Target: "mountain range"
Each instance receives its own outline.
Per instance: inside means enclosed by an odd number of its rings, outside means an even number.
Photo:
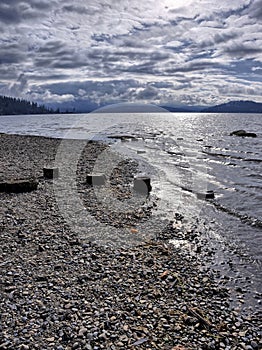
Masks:
[[[209,113],[262,113],[262,103],[259,103],[251,101],[233,101],[226,103],[206,108],[202,110],[202,112]]]
[[[41,105],[39,106],[37,103],[11,97],[0,96],[0,115],[9,115],[30,114],[61,113],[84,113],[95,112],[95,111],[103,113],[109,112],[113,113],[136,112],[151,112],[149,113],[167,111],[175,113],[178,112],[188,113],[192,112],[207,113],[262,113],[262,103],[251,101],[233,101],[209,107],[193,106],[179,106],[171,104],[158,106],[142,104],[130,104],[126,103],[122,104],[108,104],[99,109],[97,105],[82,101],[78,105],[78,101],[69,104],[65,103],[61,104],[48,104],[47,106]]]
[[[155,106],[155,112],[158,112],[159,107],[173,113],[187,113],[191,112],[210,113],[262,113],[262,103],[251,101],[243,101],[232,101],[225,103],[213,106],[193,106],[169,104],[163,104]],[[75,103],[73,102],[61,104],[62,105],[54,104],[50,105],[51,108],[59,108],[63,112],[69,111],[79,113],[87,113],[95,111],[97,108],[99,113],[101,108],[101,113],[107,113],[112,112],[116,113],[127,112],[146,112],[146,105],[138,104],[130,104],[130,108],[127,108],[127,103],[122,104],[123,108],[121,111],[121,104],[105,104],[102,106],[95,105],[85,101],[76,101]],[[149,112],[154,112],[153,110],[149,108]],[[152,104],[151,107],[154,107]]]
[[[262,113],[262,103],[260,103],[252,101],[243,101],[239,100],[241,101],[230,101],[230,102],[217,105],[208,107],[182,107],[164,106],[161,107],[165,108],[171,112],[191,112],[212,113]]]

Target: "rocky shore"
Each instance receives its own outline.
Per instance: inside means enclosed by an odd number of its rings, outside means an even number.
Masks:
[[[86,173],[91,172],[97,158],[108,146],[98,143],[87,143],[77,166],[77,191],[87,213],[98,222],[104,223],[108,228],[127,229],[135,238],[136,244],[126,247],[97,243],[95,239],[89,240],[78,234],[78,229],[69,225],[62,214],[58,204],[52,180],[43,179],[42,169],[48,164],[53,164],[61,140],[49,138],[0,134],[0,181],[16,178],[36,178],[39,183],[38,190],[26,193],[0,193],[0,284],[0,310],[1,314],[0,333],[0,349],[43,350],[60,350],[81,349],[92,350],[137,349],[192,350],[218,349],[253,350],[260,349],[262,345],[260,329],[261,319],[259,312],[246,313],[230,305],[231,295],[225,279],[217,283],[215,271],[203,267],[197,252],[204,248],[199,238],[202,234],[196,225],[184,224],[182,215],[177,214],[173,222],[155,237],[145,234],[138,229],[139,224],[148,220],[157,204],[157,200],[150,198],[130,212],[115,213],[113,209],[98,201],[97,194],[92,187],[85,183]],[[125,200],[132,197],[132,178],[138,165],[132,161],[118,163],[110,180],[110,197],[115,197],[124,204]],[[169,243],[169,238],[182,239],[195,243],[195,254],[189,254]],[[99,237],[100,232],[93,232],[95,237]],[[143,241],[139,239],[138,235],[143,235]],[[71,141],[74,146],[79,141]]]

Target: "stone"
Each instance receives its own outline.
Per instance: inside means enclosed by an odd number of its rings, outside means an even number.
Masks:
[[[252,348],[256,350],[257,348],[258,350],[258,344],[254,341],[252,339],[251,344]]]

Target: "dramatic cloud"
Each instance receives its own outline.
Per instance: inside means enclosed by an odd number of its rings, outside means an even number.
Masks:
[[[209,0],[164,0],[159,3],[149,0],[145,2],[138,0],[92,0],[88,2],[77,0],[1,0],[0,5],[0,94],[23,97],[42,103],[48,103],[89,104],[97,105],[109,102],[142,102],[204,105],[225,102],[231,99],[251,99],[262,102],[262,84],[261,80],[262,64],[262,0],[223,0],[216,2]]]

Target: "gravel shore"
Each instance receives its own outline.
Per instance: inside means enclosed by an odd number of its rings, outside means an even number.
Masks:
[[[169,238],[185,238],[190,241],[201,234],[195,225],[183,225],[183,218],[178,214],[162,234],[151,240],[146,234],[142,241],[129,247],[112,247],[84,239],[64,218],[57,203],[52,180],[45,180],[42,175],[44,166],[54,163],[55,155],[62,140],[39,137],[0,134],[0,181],[21,178],[37,178],[39,185],[36,191],[25,193],[0,193],[0,250],[1,298],[0,349],[42,350],[49,349],[59,350],[80,349],[92,350],[107,349],[162,349],[166,350],[221,349],[249,350],[261,349],[262,345],[260,329],[261,319],[258,312],[246,314],[230,305],[231,294],[225,280],[217,282],[214,271],[203,267],[197,253],[189,255],[169,243]],[[77,187],[80,198],[89,215],[110,227],[128,229],[132,235],[139,236],[138,223],[148,220],[157,203],[153,198],[131,212],[116,213],[97,201],[95,191],[85,183],[85,175],[92,170],[96,159],[108,146],[93,142],[86,145],[77,167]],[[137,166],[135,162],[127,161],[118,164],[111,179],[110,195],[122,200],[132,197],[131,184]],[[74,146],[79,141],[70,141]]]

